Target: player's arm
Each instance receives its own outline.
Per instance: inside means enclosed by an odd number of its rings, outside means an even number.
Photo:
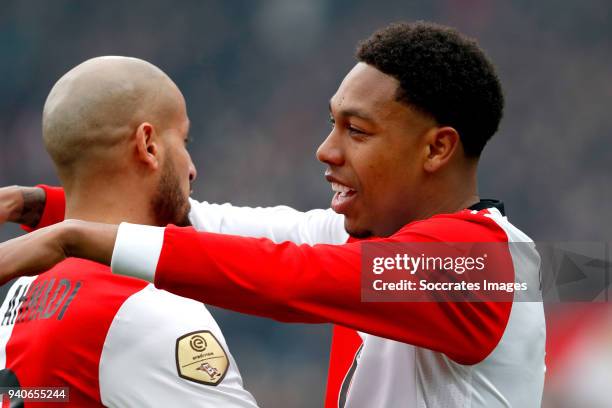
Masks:
[[[196,230],[243,236],[268,238],[277,243],[291,241],[300,244],[305,243],[309,244],[324,243],[335,244],[344,243],[349,239],[344,227],[344,217],[329,209],[318,209],[302,212],[287,206],[261,207],[256,208],[235,206],[228,203],[218,204],[190,200],[191,204],[190,219],[193,226]]]
[[[254,208],[234,206],[228,203],[218,204],[197,201],[190,198],[191,209],[189,216],[191,223],[197,230],[235,235],[269,238],[275,242],[292,241],[298,243],[344,243],[349,238],[343,227],[343,216],[337,214],[330,209],[325,210],[321,209],[301,212],[287,206],[261,207]],[[0,224],[7,221],[20,223],[26,231],[45,227],[63,221],[65,210],[65,197],[63,189],[44,185],[33,187],[8,187],[0,189]]]
[[[359,243],[340,245],[297,245],[290,242],[275,244],[269,240],[197,232],[192,228],[132,226],[124,223],[120,235],[117,226],[76,221],[62,223],[0,245],[0,279],[6,280],[25,274],[40,273],[69,256],[84,258],[109,265],[112,258],[114,272],[151,280],[159,287],[176,294],[237,311],[291,322],[334,323],[365,332],[442,352],[458,363],[473,364],[482,360],[495,348],[505,330],[512,304],[508,302],[434,302],[425,304],[412,302],[362,302],[360,296],[361,247]],[[423,236],[408,234],[399,237],[401,241],[420,242]]]
[[[173,228],[159,229],[124,224],[118,236],[113,257],[113,270],[153,281],[158,287],[180,295],[232,310],[289,322],[334,323],[365,332],[442,352],[461,364],[474,364],[486,357],[498,343],[505,329],[511,307],[509,302],[435,302],[427,303],[405,302],[361,302],[361,244],[301,246],[286,242],[279,245],[267,240],[195,232],[192,228]],[[400,238],[409,242],[420,241],[423,237],[406,233]]]
[[[230,353],[220,329],[203,304],[173,295],[149,285],[128,298],[118,311],[108,331],[100,359],[99,374],[100,394],[103,405],[110,407],[207,407],[256,408],[256,402],[250,393],[244,389],[242,379],[235,361]]]

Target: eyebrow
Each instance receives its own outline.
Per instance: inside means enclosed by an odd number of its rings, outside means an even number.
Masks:
[[[338,112],[339,115],[347,117],[355,117],[372,122],[375,122],[373,118],[368,114],[361,110],[354,108],[350,108],[346,109],[340,109]],[[332,108],[331,99],[329,102],[329,109],[330,113],[332,112]]]

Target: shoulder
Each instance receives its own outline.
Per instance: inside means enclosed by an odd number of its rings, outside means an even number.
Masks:
[[[210,313],[202,303],[175,295],[163,290],[155,288],[153,284],[148,284],[141,290],[133,294],[127,299],[119,310],[115,318],[120,323],[126,321],[130,321],[130,327],[145,326],[143,327],[158,326],[156,332],[180,330],[196,324],[199,328],[203,325],[218,330],[218,326]]]
[[[414,222],[406,225],[396,234],[397,238],[411,235],[415,235],[420,237],[425,241],[468,242],[507,242],[519,237],[528,240],[527,236],[515,227],[494,207],[482,210],[463,210],[455,213],[435,215],[427,219]],[[515,237],[509,237],[510,232]]]
[[[156,288],[151,284],[127,299],[117,314],[108,332],[99,365],[100,389],[103,404],[110,406],[206,406],[255,407],[254,399],[243,387],[239,371],[216,322],[203,304],[195,301],[177,296]]]

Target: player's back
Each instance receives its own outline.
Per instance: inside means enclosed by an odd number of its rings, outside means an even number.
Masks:
[[[167,406],[170,401],[186,406],[194,405],[255,406],[253,398],[242,387],[242,382],[235,363],[226,350],[225,340],[212,317],[202,304],[161,291],[144,281],[112,274],[108,267],[72,257],[44,274],[15,281],[7,291],[0,312],[0,368],[4,369],[0,385],[6,387],[67,387],[70,406]],[[65,402],[57,402],[57,406],[67,407]]]

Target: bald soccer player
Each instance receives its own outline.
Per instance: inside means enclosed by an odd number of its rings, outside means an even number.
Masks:
[[[254,398],[243,387],[240,374],[219,327],[203,304],[171,294],[141,280],[112,274],[107,266],[80,259],[68,258],[43,275],[18,279],[7,289],[0,311],[0,386],[26,390],[30,387],[66,387],[56,396],[57,406],[170,407],[257,407]],[[113,223],[129,221],[150,225],[188,225],[190,184],[197,174],[186,147],[189,125],[184,98],[172,80],[158,68],[142,60],[123,57],[101,57],[89,60],[72,69],[55,84],[46,101],[43,114],[43,137],[45,145],[54,162],[66,193],[66,216],[73,219]],[[8,393],[2,406],[8,406]],[[13,397],[11,407],[19,401]]]

